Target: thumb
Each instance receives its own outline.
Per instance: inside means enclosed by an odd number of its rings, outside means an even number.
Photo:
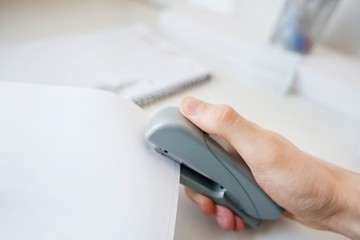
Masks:
[[[268,130],[264,129],[253,123],[247,120],[240,115],[232,108],[226,105],[216,105],[207,103],[191,97],[185,97],[182,102],[180,109],[181,113],[202,130],[210,134],[220,137],[232,145],[245,161],[252,171],[260,172],[267,172],[272,168],[275,172],[277,168],[291,165],[291,160],[301,152],[292,144],[284,138],[277,134]]]
[[[248,121],[237,113],[234,109],[226,105],[215,105],[207,103],[191,97],[185,97],[181,103],[180,110],[183,115],[205,132],[219,137],[225,140],[233,146],[241,155],[245,154],[257,145],[258,126]],[[245,148],[247,152],[243,152]]]

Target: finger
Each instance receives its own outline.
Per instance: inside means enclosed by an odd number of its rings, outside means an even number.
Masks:
[[[216,205],[216,220],[219,226],[225,231],[233,231],[235,228],[236,230],[236,216],[228,209],[222,206],[218,205]]]
[[[211,199],[200,194],[196,192],[189,188],[185,187],[185,192],[190,199],[199,206],[203,213],[210,216],[215,214],[216,213],[215,209],[216,210],[215,204]]]
[[[186,97],[182,100],[180,111],[189,119],[195,124],[202,129],[208,133],[217,135],[221,137],[225,137],[233,132],[235,124],[237,130],[242,123],[246,123],[246,120],[240,116],[237,112],[230,107],[226,105],[217,105],[211,104],[204,102],[192,97]]]
[[[204,213],[209,216],[214,215],[216,216],[216,219],[220,227],[223,228],[231,230],[236,232],[240,232],[244,230],[245,226],[243,220],[239,217],[231,213],[231,211],[219,205],[215,205],[215,203],[210,199],[196,192],[189,188],[185,187],[185,192],[190,199],[199,206]],[[225,218],[225,220],[221,220],[217,217],[224,218]],[[233,229],[230,229],[231,225],[233,225]],[[234,221],[234,224],[232,224],[232,221]],[[234,220],[230,219],[234,218]]]
[[[181,111],[183,115],[204,131],[220,137],[224,139],[236,148],[236,149],[241,155],[241,150],[236,146],[241,146],[249,151],[257,144],[253,144],[258,140],[257,136],[258,132],[256,125],[248,121],[237,113],[233,108],[225,105],[215,105],[207,103],[191,97],[187,97],[182,100],[180,111]]]
[[[244,222],[240,217],[236,216],[235,217],[235,222],[236,220],[235,225],[233,231],[237,232],[241,232],[243,231],[245,227],[245,223]]]

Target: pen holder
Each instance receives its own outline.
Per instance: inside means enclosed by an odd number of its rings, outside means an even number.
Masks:
[[[321,31],[325,26],[328,20],[336,6],[339,0],[287,0],[271,40],[273,44],[280,45],[290,50],[301,53],[308,53],[318,38]]]

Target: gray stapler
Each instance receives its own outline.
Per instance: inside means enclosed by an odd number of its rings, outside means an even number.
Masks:
[[[177,107],[167,107],[156,113],[150,121],[147,127],[145,136],[148,141],[155,145],[155,150],[160,153],[180,163],[181,165],[181,176],[180,183],[198,192],[211,198],[217,203],[230,209],[237,215],[241,217],[248,226],[256,229],[260,227],[262,220],[273,220],[278,218],[283,214],[283,209],[276,204],[258,185],[254,179],[249,169],[243,160],[239,155],[235,155],[229,152],[213,137],[198,128],[181,114]]]

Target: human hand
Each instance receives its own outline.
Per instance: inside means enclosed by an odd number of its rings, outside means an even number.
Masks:
[[[225,105],[212,105],[187,96],[183,101],[180,108],[183,115],[204,131],[219,137],[230,143],[246,162],[260,187],[276,202],[286,210],[286,215],[302,223],[315,228],[335,231],[351,237],[358,236],[360,227],[360,211],[358,207],[360,188],[358,183],[360,179],[359,175],[323,161],[302,151],[278,134],[262,128],[240,116],[234,109]],[[218,223],[223,230],[241,232],[244,228],[244,223],[241,218],[235,215],[227,208],[217,205],[210,199],[187,188],[186,193],[200,208],[205,214],[216,217]],[[344,199],[345,195],[349,199]]]

